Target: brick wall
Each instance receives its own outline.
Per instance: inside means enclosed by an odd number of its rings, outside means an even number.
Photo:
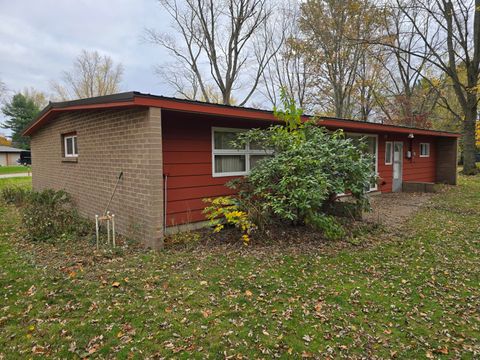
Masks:
[[[57,189],[64,189],[72,195],[82,215],[93,220],[95,214],[102,214],[107,204],[119,173],[123,171],[123,178],[120,182],[110,209],[116,216],[116,224],[120,233],[143,242],[147,247],[158,248],[163,245],[163,181],[161,112],[159,108],[95,110],[71,112],[59,116],[33,134],[31,139],[33,186],[35,190],[50,188]],[[68,162],[63,157],[63,149],[62,134],[76,132],[79,156],[76,162]]]

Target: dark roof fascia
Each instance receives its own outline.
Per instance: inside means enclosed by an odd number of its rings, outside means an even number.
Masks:
[[[208,108],[231,109],[260,113],[267,115],[273,115],[272,110],[259,109],[248,107],[212,103],[208,103],[200,101],[142,93],[137,91],[131,91],[115,94],[95,97],[84,99],[75,100],[60,102],[52,102],[45,108],[41,112],[25,129],[24,132],[29,132],[30,128],[36,124],[36,122],[52,110],[58,110],[91,105],[95,105],[129,102],[134,103],[136,98],[140,98],[156,100],[161,100],[179,103],[180,104],[189,104],[196,105]],[[392,128],[404,131],[409,130],[413,132],[418,131],[427,132],[441,136],[449,136],[459,137],[460,134],[452,132],[427,129],[397,125],[384,124],[337,117],[325,116],[303,115],[304,119],[317,118],[321,122],[324,120],[331,120],[349,123],[357,125],[361,124],[365,124],[365,131],[369,128],[373,131],[378,129],[371,129],[378,127],[383,128],[387,131]]]
[[[391,127],[400,129],[404,130],[421,131],[426,131],[434,133],[443,134],[450,134],[454,136],[461,136],[461,134],[457,132],[429,129],[416,127],[412,127],[400,125],[388,124],[380,123],[351,119],[335,117],[327,116],[319,116],[318,118],[321,120],[333,120],[351,123],[358,124],[376,125],[380,126],[384,126],[386,129]]]

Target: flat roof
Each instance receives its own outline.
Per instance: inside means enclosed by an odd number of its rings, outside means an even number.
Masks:
[[[0,152],[9,152],[16,153],[26,151],[30,151],[28,150],[20,149],[8,146],[6,146],[0,145]]]
[[[239,106],[209,103],[194,100],[182,99],[132,91],[109,95],[61,102],[50,102],[41,112],[24,130],[23,135],[30,136],[44,124],[63,112],[84,110],[132,107],[157,107],[175,111],[199,113],[203,114],[276,122],[280,121],[274,116],[273,111]],[[318,123],[327,127],[336,128],[347,128],[360,131],[406,133],[435,136],[450,137],[460,137],[459,133],[386,124],[324,116],[317,116]],[[304,119],[315,118],[311,115],[304,115]]]

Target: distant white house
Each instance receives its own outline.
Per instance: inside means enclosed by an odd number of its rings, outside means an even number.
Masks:
[[[24,150],[7,146],[0,145],[0,166],[6,166],[19,165],[19,161],[21,156],[21,152],[24,151]]]

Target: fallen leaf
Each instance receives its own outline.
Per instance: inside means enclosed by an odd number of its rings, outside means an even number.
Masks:
[[[35,285],[32,285],[27,292],[28,297],[29,296],[33,296],[35,294],[36,290],[36,289]]]

